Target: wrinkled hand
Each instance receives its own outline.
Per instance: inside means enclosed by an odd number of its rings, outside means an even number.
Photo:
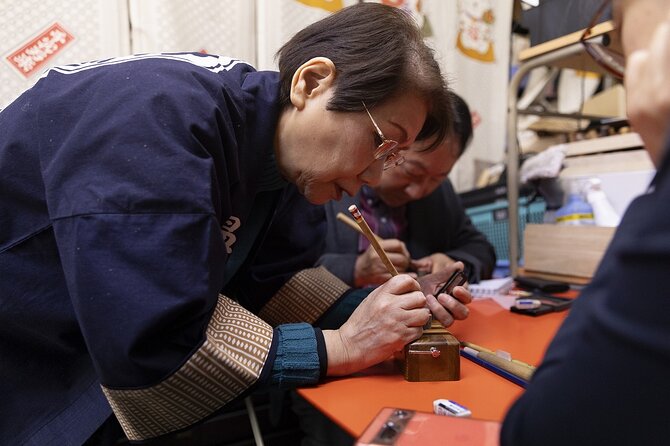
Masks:
[[[435,253],[428,256],[417,260],[417,262],[424,262],[430,265],[429,273],[435,273],[441,271],[450,265],[454,264],[457,261],[442,253]]]
[[[430,314],[426,304],[426,300],[417,281],[407,275],[402,274],[394,277],[373,291],[356,309],[339,330],[323,330],[328,356],[328,376],[350,374],[376,364],[388,358],[396,351],[400,350],[408,343],[420,337],[422,333],[422,327],[428,319]]]
[[[640,134],[653,161],[658,166],[669,130],[668,125],[670,121],[670,68],[670,16],[657,27],[649,48],[635,51],[627,59],[625,78],[628,116],[635,130]]]
[[[444,327],[448,327],[453,324],[456,320],[462,320],[468,317],[469,311],[466,305],[472,301],[472,297],[467,287],[467,282],[462,286],[455,287],[451,295],[443,293],[435,297],[434,294],[448,279],[457,270],[463,271],[465,265],[461,262],[455,262],[446,267],[443,270],[418,278],[422,290],[426,297],[426,301],[434,318],[440,322]]]
[[[417,273],[418,276],[422,275],[432,273],[433,265],[432,261],[429,257],[425,257],[420,259],[413,259],[411,260],[409,268]]]
[[[367,250],[358,256],[355,263],[354,272],[354,285],[357,287],[382,284],[391,278],[390,274],[372,246],[369,246]],[[380,240],[380,244],[399,273],[406,272],[410,263],[410,255],[405,245],[402,241],[395,239]]]

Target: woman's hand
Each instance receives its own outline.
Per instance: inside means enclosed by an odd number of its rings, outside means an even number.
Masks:
[[[372,292],[358,307],[339,330],[323,330],[328,356],[328,376],[350,374],[376,364],[388,358],[396,351],[400,350],[408,343],[422,336],[422,327],[429,320],[430,312],[426,305],[426,299],[417,281],[407,275],[402,274],[392,278]]]

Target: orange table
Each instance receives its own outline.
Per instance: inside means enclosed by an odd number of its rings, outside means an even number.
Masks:
[[[407,382],[391,360],[349,377],[330,380],[316,387],[300,389],[299,394],[353,436],[360,436],[368,424],[383,407],[393,407],[432,412],[432,401],[439,398],[451,399],[469,408],[474,418],[502,421],[508,407],[522,392],[523,388],[466,359],[461,357],[461,380],[449,382]],[[466,321],[458,321],[448,329],[461,341],[467,341],[494,350],[500,349],[511,353],[512,357],[531,364],[539,363],[549,342],[568,312],[555,313],[534,317],[516,314],[504,309],[488,298],[470,303],[470,315]]]

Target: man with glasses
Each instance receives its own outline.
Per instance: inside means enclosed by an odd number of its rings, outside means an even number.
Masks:
[[[634,200],[628,208],[592,281],[581,293],[548,349],[545,356],[524,393],[511,408],[504,421],[501,437],[502,445],[666,445],[670,436],[668,404],[670,397],[670,296],[667,283],[670,269],[670,89],[670,0],[614,0],[613,15],[625,57],[618,68],[610,50],[595,59],[613,73],[624,70],[628,115],[633,128],[641,137],[657,171],[647,193]]]
[[[470,283],[490,277],[495,263],[494,249],[484,236],[470,222],[447,176],[464,151],[471,138],[473,129],[469,108],[463,99],[453,93],[454,113],[453,134],[442,144],[434,150],[422,151],[420,143],[404,154],[405,161],[395,169],[385,171],[379,184],[373,187],[365,186],[355,196],[326,204],[328,235],[324,252],[318,262],[348,284],[355,287],[376,286],[386,281],[390,276],[385,267],[365,238],[337,220],[337,213],[346,211],[349,205],[356,204],[375,233],[383,239],[380,243],[398,271],[431,272],[440,270],[459,261],[463,263]],[[467,310],[454,302],[454,310],[460,319],[467,314]]]
[[[359,244],[358,234],[336,220],[336,213],[347,209],[350,204],[357,203],[371,226],[377,230],[390,209],[395,214],[407,209],[407,220],[414,225],[408,240],[404,233],[380,242],[400,273],[410,269],[413,276],[418,269],[423,274],[465,269],[470,282],[490,277],[495,263],[494,248],[470,222],[450,182],[446,177],[471,140],[473,130],[470,111],[464,100],[451,92],[449,98],[453,106],[451,135],[434,149],[428,141],[418,142],[410,150],[399,152],[395,141],[386,138],[364,103],[364,107],[377,136],[377,152],[388,152],[380,184],[372,188],[364,186],[356,197],[371,197],[377,194],[376,207],[349,197],[317,207],[304,199],[295,188],[289,188],[282,198],[282,203],[252,264],[231,283],[231,287],[258,291],[254,293],[239,292],[240,302],[272,324],[280,323],[283,317],[295,319],[298,314],[286,314],[280,309],[285,305],[294,305],[277,290],[298,270],[308,270],[316,264],[317,268],[325,268],[349,286],[355,287],[329,306],[321,302],[310,302],[312,321],[321,328],[337,328],[348,318],[361,300],[374,288],[384,283],[392,277],[365,238],[366,251],[359,256],[372,274],[352,274]],[[441,305],[432,306],[433,315],[446,326],[466,317],[469,297],[462,294],[465,290],[458,286],[454,296],[441,296]],[[413,250],[417,260],[411,260],[406,246]],[[258,294],[273,297],[270,301],[258,298]],[[399,219],[391,219],[386,227],[395,225]],[[435,304],[432,296],[428,296],[429,302]]]
[[[495,264],[495,250],[482,234],[474,228],[466,214],[447,176],[471,140],[473,129],[469,107],[460,96],[452,93],[452,133],[443,143],[432,149],[423,142],[400,154],[403,158],[395,160],[396,167],[385,170],[378,186],[364,187],[357,195],[317,207],[311,206],[299,197],[292,198],[290,206],[298,211],[289,225],[281,215],[270,229],[275,244],[289,231],[290,226],[301,228],[327,226],[326,240],[293,237],[283,243],[282,250],[296,250],[304,254],[300,258],[304,266],[318,257],[317,265],[326,268],[354,289],[345,294],[319,316],[314,325],[324,329],[332,329],[341,326],[375,287],[387,281],[391,276],[365,237],[338,220],[336,214],[347,211],[349,205],[356,204],[365,215],[366,220],[376,233],[385,238],[379,241],[399,272],[419,269],[423,272],[465,270],[470,282],[489,277]],[[302,444],[317,445],[352,444],[350,436],[293,391],[293,410],[298,416],[305,437]],[[295,268],[272,256],[275,246],[264,246],[258,262],[250,270],[251,274],[247,279],[255,282],[255,287],[271,287],[281,281],[282,271]],[[470,297],[463,294],[464,287],[457,287],[451,295],[444,294],[436,297],[441,307],[432,307],[433,315],[446,327],[467,317]],[[380,133],[378,144],[387,139]],[[294,246],[295,240],[301,240],[300,246]],[[434,302],[435,296],[427,296],[430,302]],[[375,119],[371,114],[370,118],[376,128]],[[261,315],[268,311],[263,307]]]

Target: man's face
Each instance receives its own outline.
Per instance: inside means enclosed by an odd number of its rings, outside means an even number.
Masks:
[[[456,139],[450,137],[445,143],[428,153],[418,151],[415,147],[403,153],[405,157],[405,162],[397,167],[384,172],[380,182],[374,189],[381,200],[390,207],[397,207],[422,198],[433,192],[446,178],[458,158],[456,155],[457,151],[454,145],[457,144]]]
[[[615,0],[613,12],[614,20],[620,33],[621,42],[626,60],[625,86],[626,92],[628,118],[632,126],[639,134],[644,142],[645,147],[655,165],[659,165],[665,153],[665,138],[667,134],[670,111],[667,100],[662,93],[666,91],[667,65],[670,60],[664,48],[667,44],[667,27],[666,22],[670,16],[670,0]]]
[[[625,56],[627,57],[634,51],[648,47],[652,36],[658,24],[666,19],[670,5],[670,0],[615,0],[613,3],[613,18],[616,26],[619,31]]]

